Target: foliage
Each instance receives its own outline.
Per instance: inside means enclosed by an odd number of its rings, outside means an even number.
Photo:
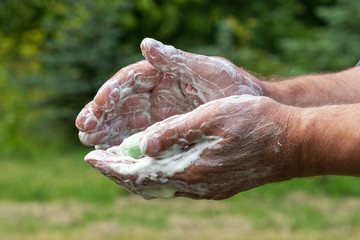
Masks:
[[[0,97],[2,101],[0,112],[4,117],[0,120],[0,126],[3,130],[0,139],[2,155],[7,151],[10,155],[21,152],[19,148],[26,149],[34,145],[34,139],[46,139],[46,143],[64,137],[68,138],[67,145],[76,139],[75,117],[84,104],[91,100],[102,83],[119,69],[141,59],[139,44],[144,37],[152,37],[185,50],[203,54],[224,56],[238,65],[262,75],[293,75],[307,72],[332,71],[352,66],[359,59],[360,51],[356,45],[359,40],[360,9],[358,0],[302,0],[249,1],[171,0],[117,0],[101,1],[81,0],[77,1],[3,0],[0,3]]]
[[[320,26],[313,29],[311,36],[304,37],[300,37],[296,39],[284,39],[283,44],[285,55],[291,62],[295,63],[297,68],[302,72],[333,71],[351,67],[356,64],[360,57],[360,48],[357,47],[360,40],[360,2],[349,0],[339,0],[336,5],[328,7],[320,7],[316,8],[317,15],[326,23],[326,27]]]
[[[194,201],[182,199],[144,201],[120,188],[81,161],[89,149],[80,146],[74,124],[75,117],[85,103],[91,100],[102,83],[119,69],[141,59],[139,44],[144,37],[151,37],[185,50],[202,54],[222,56],[245,68],[263,75],[292,75],[310,72],[333,71],[353,66],[359,60],[360,50],[357,46],[360,36],[360,6],[358,0],[285,0],[263,1],[229,0],[222,1],[200,0],[111,0],[103,1],[81,0],[0,0],[0,164],[2,172],[0,176],[0,234],[5,239],[142,239],[183,239],[219,239],[252,239],[357,239],[360,233],[358,227],[360,220],[358,199],[360,187],[357,179],[346,177],[327,177],[294,180],[264,186],[241,194],[221,202]]]

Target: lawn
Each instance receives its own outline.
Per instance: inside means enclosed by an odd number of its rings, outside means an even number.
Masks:
[[[31,159],[20,158],[10,159],[1,159],[0,192],[0,239],[142,239],[294,239],[360,239],[360,179],[345,177],[327,177],[297,180],[269,185],[243,193],[224,201],[196,201],[182,198],[163,200],[159,199],[147,201],[126,192],[88,166],[82,159],[89,149],[83,148],[73,150],[60,154],[47,154]]]

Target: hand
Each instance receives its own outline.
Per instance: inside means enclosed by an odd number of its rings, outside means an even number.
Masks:
[[[80,131],[79,136],[84,145],[97,145],[97,148],[106,148],[120,144],[124,138],[135,133],[143,130],[155,123],[174,115],[188,112],[203,104],[212,100],[234,95],[248,94],[255,95],[262,95],[262,83],[254,77],[225,59],[217,57],[209,57],[185,52],[163,44],[155,40],[146,38],[141,45],[142,54],[148,59],[123,68],[117,73],[100,88],[93,101],[87,104],[77,117],[76,125]]]
[[[299,176],[295,142],[299,135],[297,131],[298,109],[277,103],[269,98],[246,95],[229,97],[207,103],[186,114],[175,116],[155,124],[147,129],[143,134],[140,140],[140,147],[145,157],[138,160],[116,155],[116,147],[111,148],[106,151],[98,150],[89,153],[86,157],[87,162],[107,177],[130,191],[146,198],[182,196],[198,199],[222,199],[230,197],[240,192],[268,183],[285,180]]]

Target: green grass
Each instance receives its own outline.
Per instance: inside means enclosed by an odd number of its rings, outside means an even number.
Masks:
[[[90,149],[81,149],[70,152],[55,155],[44,154],[46,155],[33,159],[7,159],[1,161],[2,174],[0,176],[0,191],[2,200],[19,201],[48,201],[62,199],[75,199],[96,202],[109,202],[114,201],[119,194],[127,194],[126,192],[117,187],[108,180],[100,175],[97,171],[88,166],[83,159],[86,153]]]
[[[112,182],[101,175],[95,170],[87,165],[83,158],[90,148],[79,148],[63,153],[39,155],[32,159],[20,158],[0,160],[2,173],[0,176],[0,186],[1,200],[20,201],[45,201],[63,199],[75,199],[100,203],[105,202],[113,202],[119,196],[128,196],[128,192],[118,187]],[[338,196],[360,196],[360,183],[358,178],[344,177],[323,177],[319,178],[296,179],[286,182],[270,184],[241,194],[237,197],[242,198],[248,197],[265,199],[271,201],[276,201],[286,196],[291,192],[302,191],[310,194]]]
[[[57,153],[37,154],[37,157],[27,159],[23,157],[1,159],[0,192],[0,239],[128,239],[220,239],[355,239],[360,237],[360,185],[359,179],[346,177],[326,177],[306,179],[296,179],[288,182],[271,184],[245,192],[224,201],[197,201],[181,198],[175,199],[146,201],[125,191],[87,165],[83,158],[89,148],[79,148]]]

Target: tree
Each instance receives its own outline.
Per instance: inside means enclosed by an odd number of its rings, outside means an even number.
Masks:
[[[336,4],[331,6],[319,6],[315,8],[315,12],[320,19],[324,22],[325,26],[319,26],[311,30],[311,36],[294,39],[285,39],[283,42],[283,48],[287,59],[292,62],[299,72],[309,72],[332,71],[340,70],[354,66],[360,58],[360,48],[357,46],[360,41],[360,2],[356,0],[338,0]]]

